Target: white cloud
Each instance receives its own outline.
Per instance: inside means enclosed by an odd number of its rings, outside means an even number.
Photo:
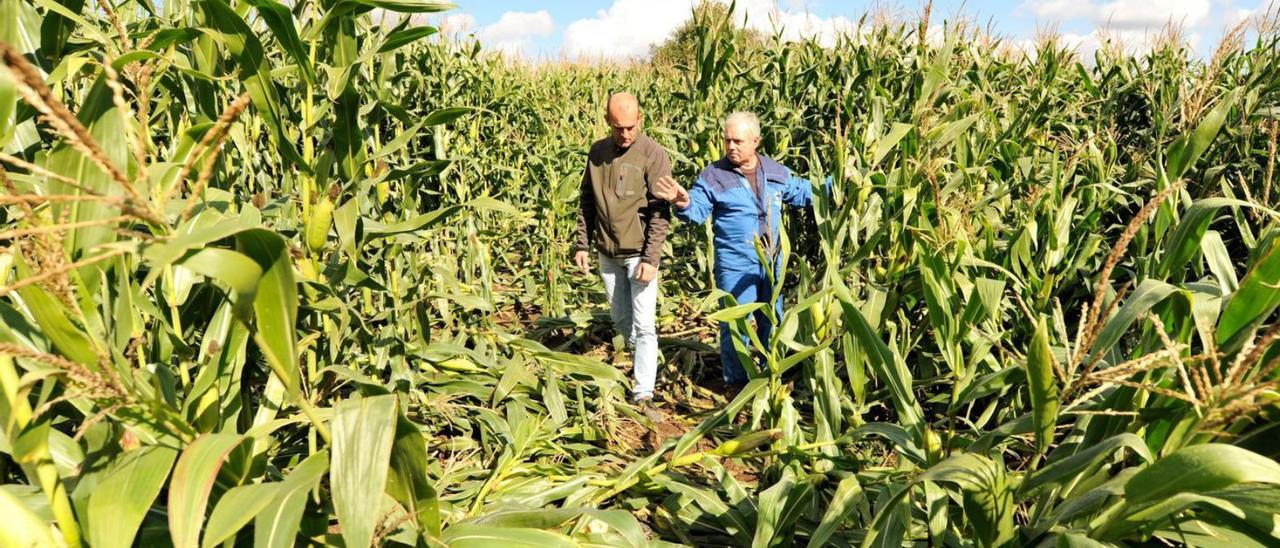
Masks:
[[[1005,39],[1002,43],[1002,47],[1012,52],[1024,54],[1028,56],[1033,60],[1037,57],[1039,44],[1039,40],[1032,38],[1023,38],[1019,39]]]
[[[371,20],[378,25],[389,28],[397,25],[407,16],[411,26],[433,26],[450,35],[466,34],[472,31],[476,23],[474,16],[466,13],[445,15],[423,13],[403,14],[375,7],[370,13]]]
[[[476,19],[473,15],[464,13],[439,16],[432,24],[438,28],[443,35],[454,36],[472,33],[477,25]]]
[[[693,0],[616,0],[608,9],[598,11],[595,17],[580,19],[569,24],[564,32],[563,51],[569,58],[589,58],[626,59],[646,54],[652,46],[667,38],[673,30],[689,19]]]
[[[948,36],[947,35],[948,30],[946,26],[938,24],[933,24],[928,27],[925,35],[926,43],[932,47],[940,47],[944,45]]]
[[[1207,19],[1211,8],[1209,0],[1117,0],[1100,6],[1098,12],[1098,22],[1109,24],[1114,27],[1124,29],[1143,28],[1165,24],[1170,21],[1190,27],[1194,27],[1202,23]]]
[[[1039,18],[1046,20],[1071,20],[1091,17],[1097,8],[1089,1],[1073,0],[1030,0],[1023,4],[1022,9],[1028,9]]]
[[[1161,26],[1170,21],[1192,27],[1205,23],[1211,12],[1211,0],[1115,0],[1108,2],[1097,3],[1090,0],[1028,0],[1022,4],[1022,9],[1030,11],[1044,21],[1068,21],[1085,20],[1119,29],[1143,29],[1155,26]]]
[[[1280,7],[1280,1],[1274,0],[1261,2],[1254,9],[1240,8],[1229,9],[1225,17],[1225,22],[1228,27],[1232,27],[1244,21],[1260,17],[1263,18],[1276,14]],[[1233,8],[1230,4],[1227,8]]]
[[[598,11],[594,17],[580,19],[569,24],[564,34],[563,51],[570,58],[628,59],[646,55],[652,47],[669,37],[674,30],[689,19],[696,0],[615,0],[608,9]],[[792,0],[786,2],[788,9],[779,9],[773,0],[741,0],[737,3],[740,17],[738,24],[770,34],[780,28],[784,40],[814,39],[825,45],[832,45],[840,34],[853,32],[854,23],[846,17],[822,18],[804,10],[805,3]]]
[[[478,34],[478,38],[488,46],[510,55],[523,56],[530,51],[533,39],[547,36],[554,32],[555,26],[552,16],[545,9],[534,12],[505,12],[495,23],[485,26]]]
[[[1235,10],[1231,0],[1111,0],[1104,1],[1086,0],[1027,0],[1021,5],[1020,10],[1033,13],[1041,25],[1048,24],[1052,29],[1061,23],[1073,32],[1062,33],[1060,41],[1062,45],[1076,49],[1084,60],[1091,61],[1096,51],[1108,43],[1130,53],[1146,53],[1168,36],[1166,25],[1171,23],[1184,31],[1183,40],[1198,56],[1206,33],[1211,36],[1222,27],[1231,23],[1233,17],[1243,17],[1244,10]]]
[[[1060,37],[1059,44],[1064,47],[1075,50],[1086,63],[1092,63],[1096,52],[1105,45],[1116,48],[1131,54],[1139,54],[1149,52],[1162,42],[1165,36],[1163,29],[1115,29],[1099,28],[1087,34],[1064,33]],[[1187,46],[1194,50],[1200,45],[1202,38],[1201,33],[1191,32],[1182,37]]]
[[[1253,17],[1257,10],[1242,8],[1238,8],[1232,13],[1228,14],[1226,21],[1229,25],[1234,25]]]
[[[548,11],[540,10],[536,12],[514,12],[510,11],[503,13],[497,21],[481,28],[473,15],[466,13],[446,14],[412,14],[411,21],[415,24],[436,26],[442,35],[454,38],[470,35],[474,36],[488,47],[512,55],[523,56],[531,49],[533,39],[550,35],[556,30],[554,20]],[[382,16],[383,25],[396,22],[388,16]]]
[[[772,0],[745,0],[739,2],[742,18],[739,23],[746,27],[772,35],[777,30],[781,30],[782,40],[793,41],[812,39],[825,46],[833,46],[839,36],[854,32],[855,23],[842,15],[825,19],[802,9],[779,10]]]
[[[1100,47],[1102,41],[1095,30],[1095,32],[1082,35],[1073,33],[1065,33],[1060,38],[1060,44],[1067,48],[1073,49],[1078,52],[1082,59],[1089,60],[1093,59],[1095,54]]]

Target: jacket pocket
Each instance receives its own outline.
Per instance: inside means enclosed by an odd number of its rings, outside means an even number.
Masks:
[[[623,164],[619,166],[618,175],[618,179],[615,184],[615,195],[619,200],[628,201],[636,198],[638,194],[643,194],[645,191],[645,185],[643,169],[639,166],[628,164]]]

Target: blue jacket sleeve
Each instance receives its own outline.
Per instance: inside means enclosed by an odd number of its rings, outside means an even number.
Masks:
[[[713,193],[708,183],[700,177],[689,191],[690,201],[687,207],[683,209],[675,208],[675,216],[685,222],[696,224],[701,224],[709,217],[712,211],[714,202]]]
[[[814,185],[810,180],[798,177],[793,174],[790,174],[782,196],[785,203],[794,207],[811,207],[813,204],[813,189]],[[832,179],[828,176],[823,186],[828,196],[831,195]]]

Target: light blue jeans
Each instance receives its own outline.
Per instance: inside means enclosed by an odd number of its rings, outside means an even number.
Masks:
[[[633,398],[652,397],[654,390],[657,370],[658,342],[656,331],[656,304],[658,292],[658,278],[646,283],[634,279],[636,269],[640,263],[640,258],[614,258],[598,253],[602,276],[613,322],[617,333],[626,339],[628,346],[634,349],[633,360],[635,383]]]

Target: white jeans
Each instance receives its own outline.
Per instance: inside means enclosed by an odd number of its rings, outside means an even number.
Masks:
[[[658,342],[656,331],[656,305],[658,290],[658,279],[645,283],[634,279],[635,272],[640,262],[640,257],[618,259],[598,254],[607,297],[610,305],[611,316],[617,333],[623,336],[634,350],[633,360],[635,380],[634,397],[652,396],[654,389],[657,370]]]

